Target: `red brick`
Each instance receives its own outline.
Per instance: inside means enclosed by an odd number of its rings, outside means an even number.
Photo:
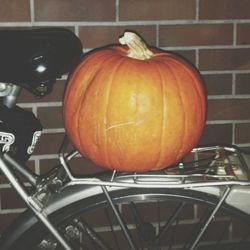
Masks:
[[[200,50],[199,68],[202,70],[246,70],[250,69],[250,49],[248,48],[241,48],[239,49],[205,49]]]
[[[246,45],[250,44],[250,24],[248,23],[244,23],[246,24],[237,24],[237,44],[242,45]]]
[[[83,157],[77,157],[72,160],[69,163],[70,168],[74,174],[79,175],[85,175],[94,174],[98,172],[104,171],[106,169],[97,166],[89,160]],[[40,172],[42,173],[46,173],[50,170],[57,165],[58,165],[59,161],[58,159],[47,159],[45,160],[41,160],[40,163]]]
[[[43,133],[35,149],[34,155],[51,154],[57,154],[59,150],[61,144],[63,140],[65,134],[63,133]]]
[[[232,44],[233,40],[233,24],[191,24],[189,25],[160,25],[159,36],[159,42],[160,46],[191,46],[212,45],[227,45]],[[223,36],[221,35],[223,32]]]
[[[136,32],[150,45],[156,45],[156,27],[151,25],[147,26],[140,26],[134,25],[136,26],[90,26],[80,27],[79,35],[84,47],[87,48],[94,48],[103,46],[111,44],[115,44],[119,43],[119,37],[122,36],[125,30],[132,30]]]
[[[25,167],[29,168],[30,170],[34,172],[35,170],[34,162],[33,160],[29,160],[25,163]],[[0,174],[0,184],[4,184],[9,183],[9,182],[6,177],[2,174]]]
[[[0,16],[0,21],[3,22],[28,22],[31,20],[30,13],[30,1],[28,0],[13,0],[11,1],[7,0],[3,0],[1,1]]]
[[[236,94],[250,94],[250,74],[246,73],[247,74],[237,74],[236,77]]]
[[[250,99],[214,99],[208,101],[208,108],[207,119],[210,120],[236,120],[249,119],[250,117],[250,109],[248,108],[250,105]]]
[[[56,166],[58,166],[60,164],[59,159],[43,159],[45,160],[40,160],[40,174],[45,174],[47,173]]]
[[[101,0],[103,1],[95,0],[54,0],[52,1],[48,0],[35,0],[35,20],[38,21],[115,21],[115,0]]]
[[[201,138],[199,142],[199,144],[203,145],[208,144],[228,144],[232,143],[232,124],[216,124],[212,125],[206,125]]]
[[[7,189],[2,189],[0,190],[1,198],[1,208],[4,209],[24,208],[25,206],[24,202],[23,201],[19,195],[18,195],[14,189],[10,188],[5,188]]]
[[[207,95],[227,95],[232,94],[232,75],[230,74],[207,74],[209,75],[204,75],[202,76],[204,80]]]
[[[196,10],[196,0],[156,0],[158,1],[152,0],[142,0],[138,1],[130,0],[120,0],[119,11],[120,16],[120,20],[153,20],[176,19],[194,19]]]
[[[38,108],[38,112],[37,110],[38,117],[41,122],[43,126],[43,128],[63,128],[62,108],[63,107],[44,107],[42,108]]]
[[[194,65],[196,64],[196,54],[195,50],[173,50],[175,51],[170,51],[178,55],[179,56],[180,56],[186,60],[190,63]]]
[[[249,19],[250,17],[250,11],[249,13],[250,5],[250,1],[248,0],[200,0],[200,5],[199,3],[200,11],[200,16],[199,14],[200,19]]]
[[[95,165],[94,163],[86,158],[82,157],[78,157],[74,159],[73,159],[70,164],[72,171],[76,174],[82,175],[95,174],[99,172],[105,171],[107,169],[105,169],[100,166]]]
[[[249,143],[250,139],[250,123],[243,123],[241,124],[236,124],[235,127],[235,143]]]

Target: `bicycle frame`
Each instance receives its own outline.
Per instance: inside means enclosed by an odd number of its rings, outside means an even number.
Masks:
[[[132,249],[136,249],[134,244],[109,194],[110,190],[130,188],[176,188],[197,190],[215,195],[220,198],[218,203],[208,218],[201,231],[192,244],[193,250],[215,214],[224,202],[236,207],[246,213],[250,214],[250,204],[239,195],[250,191],[250,184],[249,180],[250,172],[244,158],[237,147],[229,146],[221,146],[203,147],[197,148],[192,151],[195,161],[191,163],[192,167],[189,169],[184,167],[190,163],[181,163],[173,168],[146,173],[133,173],[125,174],[114,171],[103,178],[79,178],[71,173],[69,164],[70,160],[78,155],[78,151],[74,151],[69,154],[65,153],[68,142],[66,138],[63,143],[59,154],[59,158],[62,165],[56,168],[44,177],[39,177],[16,162],[9,156],[5,154],[0,157],[0,168],[12,185],[28,206],[51,233],[65,249],[71,249],[68,243],[51,222],[47,215],[58,209],[62,203],[65,205],[70,204],[82,197],[90,196],[101,191],[102,191],[111,207]],[[204,160],[206,164],[207,158],[199,159],[199,154],[210,154],[212,151],[213,159],[209,160],[210,164],[205,172],[197,173],[200,168],[197,162]],[[16,176],[13,170],[18,172],[36,189],[30,194]],[[216,174],[207,172],[209,168],[217,172]],[[190,169],[194,172],[190,174]]]

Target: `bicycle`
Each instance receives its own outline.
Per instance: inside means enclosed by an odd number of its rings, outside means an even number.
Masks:
[[[29,139],[25,144],[19,143],[15,144],[15,134],[2,132],[2,151],[0,159],[0,169],[25,202],[28,208],[4,233],[0,239],[0,249],[156,249],[249,249],[250,243],[250,203],[247,199],[250,191],[250,170],[248,166],[249,158],[247,154],[243,153],[236,146],[228,145],[219,145],[194,148],[191,153],[176,165],[163,170],[144,173],[119,173],[115,171],[104,171],[94,175],[77,176],[72,173],[70,163],[79,156],[76,150],[68,151],[69,142],[66,136],[59,153],[60,164],[56,165],[50,172],[39,177],[26,168],[24,163],[32,152],[40,134],[41,126],[38,120],[32,116],[28,116],[34,123],[34,128],[26,135]],[[34,94],[41,97],[51,92],[55,79],[65,73],[70,72],[82,57],[82,46],[77,37],[70,31],[63,29],[41,29],[26,31],[0,31],[0,37],[4,37],[7,44],[4,50],[3,60],[8,62],[0,73],[1,91],[1,108],[8,113],[16,108],[16,101],[21,89],[24,88]],[[22,41],[15,53],[14,57],[18,60],[15,66],[9,56],[11,46],[17,45],[16,41]],[[245,224],[246,230],[237,236],[233,234],[235,227]],[[211,236],[211,230],[215,225],[220,231]]]

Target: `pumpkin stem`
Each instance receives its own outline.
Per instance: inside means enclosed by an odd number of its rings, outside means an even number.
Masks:
[[[120,38],[119,41],[122,45],[127,45],[129,48],[128,53],[128,57],[134,58],[135,59],[143,60],[150,59],[153,55],[153,54],[147,47],[147,46],[138,35],[132,32],[125,32],[123,36],[123,37]]]

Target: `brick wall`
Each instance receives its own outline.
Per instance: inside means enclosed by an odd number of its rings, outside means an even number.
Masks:
[[[135,30],[140,33],[149,44],[180,53],[199,68],[204,78],[208,96],[208,103],[207,124],[200,143],[234,143],[246,147],[250,146],[250,87],[250,0],[100,0],[0,0],[0,29],[18,28],[61,27],[67,27],[74,31],[82,41],[85,52],[93,48],[107,44],[117,42],[117,38],[127,29]],[[40,118],[44,126],[44,133],[34,155],[29,162],[30,166],[35,168],[36,172],[43,172],[56,162],[59,145],[64,133],[61,114],[63,92],[66,75],[56,84],[52,94],[42,99],[38,99],[24,91],[19,100],[20,106],[30,109]],[[0,185],[1,202],[0,215],[0,230],[2,230],[16,214],[22,211],[22,204],[3,178]]]

